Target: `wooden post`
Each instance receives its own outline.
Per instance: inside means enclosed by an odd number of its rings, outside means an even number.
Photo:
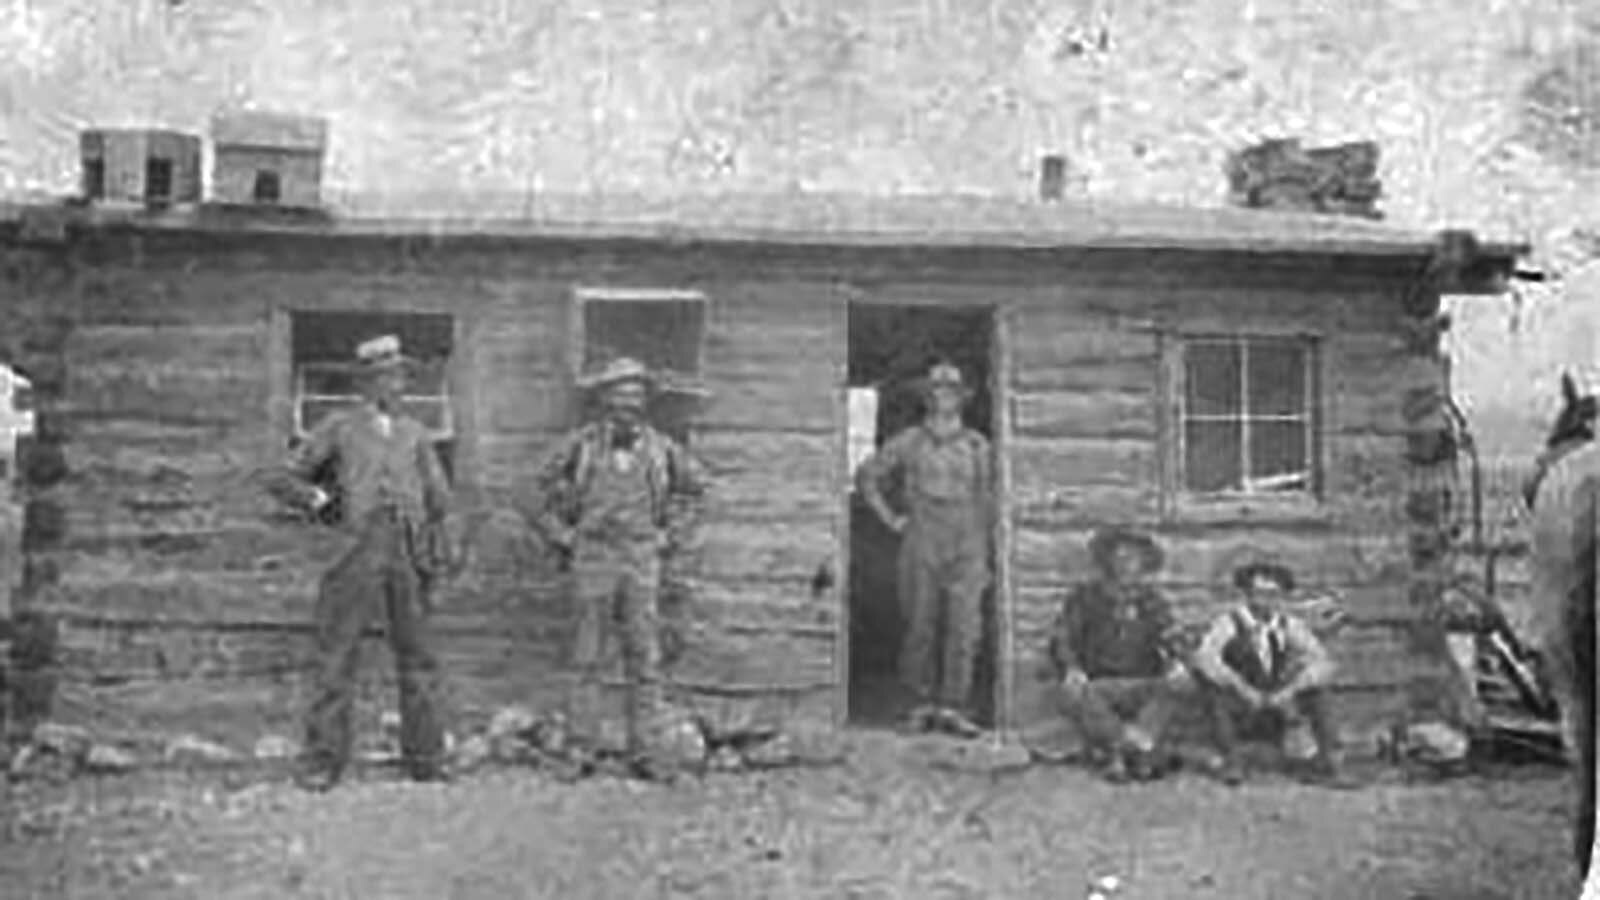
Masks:
[[[997,504],[994,539],[994,595],[996,619],[995,714],[997,732],[1008,742],[1017,739],[1016,730],[1014,670],[1017,661],[1013,618],[1012,563],[1013,546],[1011,445],[1014,414],[1009,386],[1013,375],[1010,349],[1012,328],[1010,308],[1002,306],[995,309],[993,316],[990,381],[994,421],[995,485]]]

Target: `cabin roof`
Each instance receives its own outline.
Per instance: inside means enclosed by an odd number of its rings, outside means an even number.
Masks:
[[[394,194],[333,197],[325,215],[293,216],[207,205],[161,211],[76,206],[65,213],[70,223],[83,226],[255,233],[302,233],[356,236],[479,237],[890,247],[958,247],[1012,249],[1115,248],[1382,256],[1427,256],[1438,246],[1439,234],[1346,216],[1246,209],[1077,200],[1046,202],[977,195],[873,195],[798,192],[790,193],[733,193],[661,196],[636,194]],[[1528,251],[1524,245],[1489,243],[1479,246],[1479,255],[1510,260]],[[0,205],[0,222],[19,220],[29,205]]]

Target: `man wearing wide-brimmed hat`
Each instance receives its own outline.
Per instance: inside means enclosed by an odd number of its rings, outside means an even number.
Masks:
[[[1079,726],[1090,748],[1105,758],[1108,780],[1149,779],[1161,773],[1160,745],[1188,681],[1172,645],[1176,623],[1168,600],[1149,579],[1163,564],[1164,554],[1151,536],[1119,526],[1099,530],[1088,544],[1096,577],[1076,587],[1063,602],[1049,646],[1052,673],[1059,685],[1061,710]]]
[[[1292,570],[1278,561],[1262,558],[1246,562],[1234,569],[1232,581],[1243,600],[1215,620],[1190,660],[1211,717],[1214,737],[1223,756],[1217,773],[1226,784],[1237,784],[1244,776],[1238,753],[1238,738],[1243,726],[1262,726],[1281,738],[1290,727],[1308,722],[1317,746],[1317,755],[1307,774],[1320,783],[1335,787],[1354,787],[1341,766],[1338,740],[1325,687],[1334,669],[1332,659],[1313,630],[1303,621],[1287,612],[1284,606],[1297,585]]]
[[[857,476],[858,490],[874,512],[901,538],[896,585],[905,622],[899,661],[900,681],[924,702],[935,706],[963,732],[976,729],[970,720],[974,670],[982,628],[982,598],[990,580],[990,554],[995,505],[989,441],[962,421],[963,410],[972,393],[956,365],[938,362],[917,385],[926,400],[924,420],[890,439],[862,464]],[[894,511],[885,499],[885,490],[894,478],[899,478],[906,510]]]
[[[444,779],[442,730],[436,712],[438,665],[428,638],[429,588],[434,572],[421,548],[430,544],[429,530],[443,522],[449,507],[449,488],[424,425],[402,413],[400,401],[411,362],[403,355],[399,339],[391,334],[364,342],[356,349],[356,369],[366,399],[359,406],[327,415],[294,452],[273,492],[312,514],[326,508],[333,499],[311,479],[329,462],[335,461],[343,516],[338,525],[350,547],[322,578],[316,609],[317,677],[307,723],[306,766],[299,779],[307,789],[327,790],[340,779],[350,759],[353,692],[360,641],[374,611],[383,611],[399,675],[402,751],[411,775],[418,780]]]
[[[639,361],[620,357],[598,373],[578,381],[581,389],[601,394],[605,415],[571,433],[541,469],[536,482],[543,502],[535,525],[549,543],[570,554],[579,620],[571,658],[585,682],[576,702],[588,704],[592,712],[603,668],[619,654],[627,687],[626,724],[628,751],[639,774],[670,776],[650,747],[663,705],[659,605],[663,561],[676,549],[696,499],[708,488],[699,466],[681,445],[646,422],[647,404],[658,379]]]

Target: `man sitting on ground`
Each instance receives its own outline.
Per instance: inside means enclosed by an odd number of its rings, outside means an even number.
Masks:
[[[1333,787],[1353,787],[1340,765],[1337,733],[1330,715],[1325,687],[1333,672],[1333,662],[1320,640],[1306,623],[1286,612],[1283,606],[1296,587],[1292,572],[1280,565],[1256,562],[1237,569],[1233,581],[1244,601],[1215,620],[1191,660],[1211,719],[1213,734],[1223,757],[1217,771],[1220,779],[1233,786],[1244,779],[1238,748],[1241,729],[1264,730],[1280,741],[1289,729],[1308,721],[1317,745],[1317,755],[1308,772],[1314,779]]]
[[[1062,712],[1077,723],[1091,749],[1108,757],[1105,776],[1112,781],[1145,780],[1159,776],[1158,745],[1175,710],[1186,676],[1168,648],[1174,621],[1168,601],[1147,578],[1162,566],[1163,553],[1149,536],[1114,528],[1099,531],[1090,542],[1090,553],[1098,571],[1094,580],[1080,586],[1064,601],[1050,645],[1050,656],[1060,687],[1059,702]]]

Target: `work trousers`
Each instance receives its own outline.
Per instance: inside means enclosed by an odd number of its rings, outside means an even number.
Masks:
[[[322,577],[315,615],[317,659],[316,683],[307,721],[307,753],[312,763],[336,772],[348,764],[352,742],[352,711],[362,635],[375,614],[382,613],[398,671],[401,723],[401,750],[406,763],[413,768],[430,768],[442,762],[442,733],[435,706],[440,669],[429,645],[427,590],[415,566],[408,527],[393,510],[379,509],[369,517],[356,546]]]
[[[1201,694],[1211,723],[1213,737],[1220,752],[1231,759],[1237,752],[1241,733],[1266,733],[1280,741],[1289,728],[1304,723],[1309,724],[1321,759],[1330,761],[1335,759],[1339,751],[1338,738],[1331,714],[1327,691],[1320,688],[1307,688],[1295,696],[1289,710],[1271,709],[1263,710],[1250,708],[1235,692],[1201,679]]]
[[[1145,678],[1127,677],[1093,678],[1076,687],[1060,687],[1059,705],[1063,713],[1076,723],[1089,745],[1101,749],[1113,749],[1123,742],[1129,721],[1154,742],[1159,744],[1184,695],[1183,686],[1171,679],[1157,676]]]
[[[978,647],[982,636],[982,600],[989,583],[988,539],[986,522],[971,499],[948,502],[924,501],[913,506],[902,540],[898,562],[898,589],[905,626],[899,661],[900,681],[923,700],[965,711],[969,702]]]
[[[581,679],[580,691],[597,700],[605,672],[612,670],[619,655],[626,693],[625,714],[627,749],[632,754],[646,751],[646,732],[655,722],[663,703],[659,617],[659,598],[662,564],[655,538],[633,538],[602,540],[580,540],[573,557],[573,571],[578,605],[577,626],[573,658]]]

